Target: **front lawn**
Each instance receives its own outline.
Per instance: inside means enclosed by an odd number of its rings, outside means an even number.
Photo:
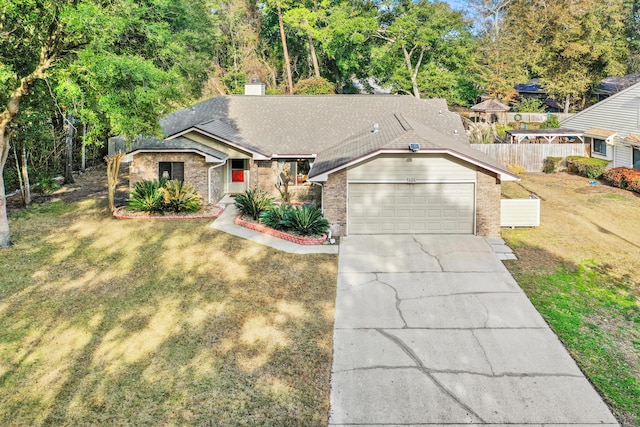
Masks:
[[[0,253],[0,425],[36,426],[119,425],[143,426],[176,425],[230,426],[323,425],[327,423],[337,257],[328,255],[290,255],[211,229],[211,220],[164,221],[118,221],[105,214],[104,201],[91,198],[75,203],[56,202],[13,215],[10,220],[14,245]]]
[[[541,227],[533,229],[503,230],[503,237],[514,250],[520,260],[505,263],[534,304],[554,330],[590,380],[605,399],[621,423],[626,426],[640,426],[640,278],[637,269],[640,259],[640,198],[630,192],[601,185],[589,185],[590,179],[562,173],[552,175],[526,174],[521,183],[503,183],[503,192],[510,197],[525,197],[532,191],[541,197]]]

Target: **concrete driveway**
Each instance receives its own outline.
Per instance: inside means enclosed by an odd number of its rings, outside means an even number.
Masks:
[[[475,236],[350,236],[341,240],[334,340],[334,357],[332,370],[330,426],[372,426],[481,424],[497,426],[618,425],[614,417],[485,240]]]

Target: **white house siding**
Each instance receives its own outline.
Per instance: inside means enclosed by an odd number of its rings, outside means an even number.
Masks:
[[[615,153],[613,161],[610,167],[619,167],[632,168],[632,147],[620,144],[615,145]]]
[[[349,182],[409,182],[413,180],[417,182],[476,181],[476,169],[453,157],[442,154],[384,154],[362,163],[348,170],[347,177]]]
[[[616,94],[561,122],[561,127],[585,131],[594,128],[609,130],[617,132],[616,140],[619,140],[631,134],[640,134],[640,82]],[[629,147],[617,143],[616,145],[608,147],[612,152],[608,160],[613,160],[608,167],[615,167],[622,166],[624,161],[624,167],[630,167],[631,163],[630,157],[631,153]],[[602,158],[592,151],[592,157]]]
[[[616,94],[561,122],[562,127],[584,131],[594,128],[616,131],[621,138],[632,134],[636,134],[640,133],[640,84],[636,84],[627,89]]]

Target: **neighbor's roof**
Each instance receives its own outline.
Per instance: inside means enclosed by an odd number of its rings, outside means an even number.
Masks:
[[[600,83],[594,87],[593,92],[597,94],[605,94],[609,95],[614,94],[623,90],[639,82],[640,80],[640,73],[636,73],[623,76],[612,76],[602,79]]]
[[[459,116],[447,110],[443,100],[420,100],[410,96],[382,95],[328,95],[324,96],[222,96],[210,99],[170,114],[161,121],[162,128],[169,139],[194,131],[204,133],[228,142],[232,142],[251,151],[268,156],[313,155],[337,144],[359,129],[369,128],[389,114],[398,113],[408,118],[412,118],[445,135],[452,135],[456,130],[466,140],[463,124]]]
[[[502,166],[489,157],[471,147],[461,134],[445,135],[423,125],[414,119],[405,118],[402,114],[390,114],[380,121],[375,128],[369,127],[361,130],[335,146],[319,153],[309,173],[310,179],[339,169],[373,154],[384,151],[402,150],[408,152],[409,144],[416,143],[420,145],[419,153],[438,152],[446,152],[452,155],[498,173],[504,178],[516,178]]]
[[[617,133],[616,131],[603,129],[595,128],[591,128],[584,132],[585,135],[597,136],[601,136],[602,137],[607,138]]]
[[[522,93],[546,94],[546,92],[539,78],[535,78],[526,83],[515,84],[514,88],[517,92]]]
[[[482,102],[471,107],[471,110],[477,112],[500,112],[509,111],[510,107],[504,104],[493,98],[491,98]]]

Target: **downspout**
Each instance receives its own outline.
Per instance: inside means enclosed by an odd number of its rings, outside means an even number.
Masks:
[[[211,166],[208,170],[207,176],[208,178],[208,203],[211,204],[212,202],[212,197],[211,192],[212,194],[211,187],[211,171],[226,164],[227,160],[226,158],[223,162],[217,165]]]
[[[312,185],[317,185],[321,187],[321,211],[324,217],[324,185],[321,183],[312,181]],[[332,236],[332,232],[330,228],[327,231],[327,240],[330,244],[334,245],[336,241]]]

